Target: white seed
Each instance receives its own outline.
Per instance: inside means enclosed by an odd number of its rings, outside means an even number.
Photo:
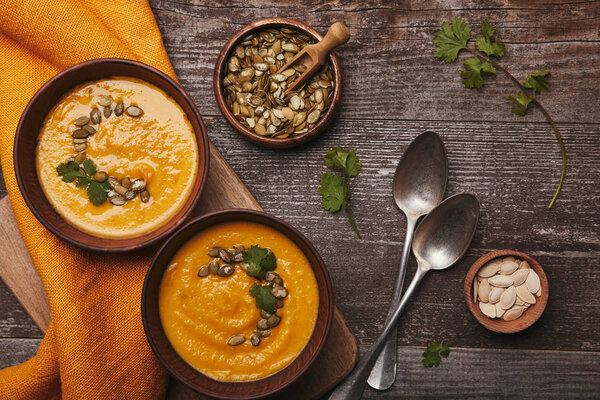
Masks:
[[[276,116],[277,118],[282,119],[284,118],[284,115],[282,110],[277,108],[272,110],[272,114]]]
[[[491,289],[487,279],[483,278],[479,283],[478,292],[478,296],[481,302],[488,302],[489,300],[489,296]]]
[[[473,302],[475,303],[477,302],[478,294],[478,288],[479,282],[477,277],[474,277],[473,282]]]
[[[290,102],[290,107],[294,110],[296,111],[300,109],[302,100],[299,96],[295,95],[291,97]]]
[[[511,260],[504,259],[501,264],[500,269],[500,273],[504,274],[505,275],[509,275],[516,271],[520,265],[513,260],[515,259]]]
[[[526,261],[521,261],[519,265],[519,269],[530,269],[530,266],[528,262]]]
[[[515,300],[515,305],[520,306],[522,306],[526,304],[525,302],[518,297]]]
[[[500,287],[493,287],[490,292],[489,298],[489,302],[493,304],[498,303],[505,289]]]
[[[535,293],[537,297],[540,297],[542,293],[541,288],[540,286],[540,289]]]
[[[489,303],[479,302],[479,307],[483,314],[484,314],[490,318],[495,318],[496,316],[496,309],[494,305]]]
[[[526,308],[518,306],[510,309],[505,312],[502,318],[506,321],[511,321],[516,319],[520,317],[523,313],[525,309]]]
[[[537,293],[540,288],[541,288],[539,276],[537,274],[534,270],[531,270],[526,280],[526,284],[528,289],[531,293]]]
[[[491,261],[478,270],[477,275],[483,278],[487,278],[491,277],[497,273],[500,269],[500,263],[496,261]]]
[[[252,129],[255,127],[256,123],[255,119],[253,118],[246,118],[246,121],[249,127]]]
[[[536,303],[536,299],[534,295],[529,291],[527,286],[526,284],[522,284],[516,288],[516,293],[518,297],[527,303],[531,304],[535,304]]]
[[[496,318],[501,318],[505,312],[505,310],[501,307],[500,303],[497,303],[495,304]]]
[[[501,275],[497,275],[490,278],[489,279],[489,283],[494,286],[499,287],[508,287],[512,285],[513,283],[513,279],[508,276]]]
[[[510,275],[510,276],[513,280],[513,285],[515,286],[519,286],[523,284],[526,280],[530,270],[528,269],[519,269]]]
[[[513,287],[515,286],[511,286],[505,290],[502,294],[500,300],[501,307],[504,309],[508,309],[514,305],[516,298],[516,289]]]

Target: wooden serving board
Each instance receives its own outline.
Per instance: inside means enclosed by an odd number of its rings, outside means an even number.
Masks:
[[[41,330],[45,332],[50,321],[50,310],[44,288],[32,262],[20,234],[8,197],[0,200],[0,255],[0,276],[24,307]],[[349,373],[356,362],[358,351],[356,339],[340,312],[335,308],[331,333],[325,348],[313,366],[302,379],[286,390],[285,397],[289,399],[317,399],[327,392]],[[211,144],[210,170],[207,185],[195,213],[199,215],[209,212],[229,208],[246,208],[258,210],[262,209],[216,148]],[[194,392],[175,380],[171,380],[167,398],[172,399],[203,399],[207,398]]]

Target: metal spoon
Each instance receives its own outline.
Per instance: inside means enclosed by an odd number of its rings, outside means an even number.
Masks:
[[[418,267],[414,277],[401,300],[395,307],[391,319],[384,327],[383,331],[375,342],[359,361],[356,367],[351,373],[337,388],[328,399],[333,400],[356,400],[361,399],[369,373],[400,315],[426,273],[430,270],[440,270],[448,268],[459,260],[469,247],[475,232],[479,213],[479,203],[475,196],[468,194],[458,194],[447,199],[427,215],[416,229],[415,236],[412,248],[418,263]]]
[[[406,215],[407,225],[403,251],[394,293],[386,321],[390,320],[395,306],[400,299],[415,226],[420,217],[427,214],[442,201],[446,189],[448,170],[446,152],[441,138],[435,132],[425,132],[413,140],[402,157],[396,169],[393,185],[393,193],[395,202],[400,209]],[[371,387],[378,390],[387,390],[392,386],[396,378],[397,346],[397,329],[395,324],[384,348],[370,374],[368,382]]]

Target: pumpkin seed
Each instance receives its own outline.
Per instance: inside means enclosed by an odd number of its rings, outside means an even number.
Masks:
[[[147,203],[149,201],[150,197],[149,191],[145,190],[140,193],[140,198],[143,203]]]
[[[261,317],[265,319],[268,319],[272,314],[267,312],[267,311],[261,309],[260,312]]]
[[[501,264],[500,267],[500,272],[505,275],[509,275],[516,271],[518,269],[519,265],[513,260],[504,259]]]
[[[211,257],[219,257],[219,251],[223,248],[219,247],[212,247],[208,252],[207,254]]]
[[[510,277],[512,278],[514,287],[515,286],[519,286],[523,284],[526,280],[529,274],[530,270],[528,269],[520,269],[512,273]]]
[[[131,200],[137,196],[137,193],[131,190],[128,190],[125,194],[125,199],[129,201],[130,200]]]
[[[109,197],[109,201],[114,205],[117,206],[121,206],[125,204],[126,202],[125,198],[118,194],[117,195]]]
[[[263,318],[258,321],[256,325],[259,330],[264,330],[269,329],[268,319]]]
[[[236,262],[236,263],[244,261],[243,260],[243,254],[241,253],[236,253],[238,254],[234,254],[232,258],[232,262]]]
[[[243,253],[245,252],[245,248],[243,244],[237,244],[233,246],[233,250],[234,249],[236,254],[239,253]]]
[[[496,318],[501,318],[505,312],[507,310],[504,310],[501,306],[499,302],[495,304]]]
[[[106,172],[102,171],[99,171],[94,174],[93,179],[97,182],[104,182],[107,180],[108,176]]]
[[[85,116],[81,116],[75,120],[74,125],[81,127],[89,123],[90,120],[89,117]]]
[[[79,153],[74,157],[74,161],[78,164],[82,164],[85,159],[86,159],[86,155],[85,152],[81,152],[83,153]]]
[[[80,128],[75,130],[72,133],[72,137],[75,138],[87,138],[88,135],[89,137],[89,133],[87,130]]]
[[[198,271],[197,275],[200,277],[204,277],[209,275],[210,274],[210,270],[208,266],[207,265],[202,265]]]
[[[217,259],[213,259],[208,265],[209,269],[211,274],[216,275],[218,274],[219,264]]]
[[[92,109],[90,113],[90,119],[93,124],[99,124],[101,121],[101,114],[98,108],[96,107],[92,108]]]
[[[85,143],[76,143],[75,142],[74,147],[75,152],[82,152],[86,150],[87,148],[87,144]]]
[[[525,302],[529,304],[535,304],[536,300],[535,296],[531,293],[526,284],[522,284],[522,285],[516,287],[516,292],[517,296]]]
[[[479,302],[479,307],[483,314],[489,317],[490,318],[495,318],[496,316],[496,309],[494,305],[486,302]]]
[[[218,252],[218,256],[226,263],[232,262],[231,261],[231,255],[226,249],[222,248],[220,248]]]
[[[276,299],[276,308],[278,308],[278,309],[283,307],[284,305],[284,304],[283,300],[280,299]]]
[[[231,346],[237,346],[245,342],[245,336],[241,334],[237,334],[232,336],[227,340],[227,344]]]
[[[143,114],[143,110],[140,107],[131,105],[133,106],[126,107],[128,108],[125,111],[126,114],[134,118],[139,117]]]
[[[109,118],[112,113],[112,109],[109,107],[104,107],[103,112],[103,114],[105,118]]]
[[[142,179],[135,179],[131,184],[131,190],[133,190],[135,192],[139,193],[145,190],[146,188],[146,182]]]
[[[526,308],[518,306],[510,309],[505,312],[502,318],[503,320],[507,321],[511,321],[516,319],[520,317],[523,313],[525,309]]]
[[[489,296],[491,291],[491,287],[488,281],[488,279],[484,278],[480,280],[478,290],[478,295],[479,299],[483,302],[488,302],[489,300]]]
[[[124,103],[121,101],[119,101],[116,105],[114,111],[115,116],[117,116],[117,117],[123,114],[124,110]]]
[[[496,274],[500,269],[500,264],[501,263],[492,261],[483,266],[477,273],[478,276],[484,278],[488,278]]]
[[[101,106],[106,107],[111,105],[113,101],[112,97],[109,95],[102,95],[98,100],[98,104]]]
[[[93,127],[90,125],[85,125],[80,128],[85,130],[91,135],[97,133],[97,130]]]
[[[477,302],[478,294],[478,289],[479,281],[477,277],[474,277],[473,282],[473,302]]]
[[[488,279],[488,282],[492,285],[498,287],[508,287],[512,285],[513,281],[511,277],[500,275],[496,275]]]
[[[224,264],[220,266],[216,274],[222,277],[226,277],[230,276],[235,272],[235,268],[229,264]]]
[[[280,317],[275,314],[272,314],[267,320],[266,318],[267,324],[267,328],[273,328],[279,325],[280,321],[281,321],[281,317]]]
[[[110,175],[108,179],[109,185],[113,190],[116,186],[120,186],[121,184],[120,180],[115,177],[111,176]]]
[[[490,292],[489,297],[489,302],[493,304],[497,303],[499,302],[501,297],[505,290],[504,288],[497,287],[493,287]]]
[[[128,189],[131,188],[131,181],[129,177],[125,177],[125,178],[121,180],[121,185],[126,188]]]
[[[74,138],[73,141],[74,144],[83,143],[87,143],[87,139],[85,138]]]
[[[261,340],[261,336],[259,334],[253,333],[250,338],[251,345],[256,347],[260,345]]]
[[[288,293],[287,289],[286,289],[282,286],[274,286],[272,290],[271,289],[271,294],[277,299],[282,299],[286,297],[287,297]]]
[[[115,185],[113,189],[120,195],[124,197],[129,190],[125,187],[119,184],[120,185]]]
[[[531,270],[526,280],[526,284],[528,289],[531,293],[536,293],[541,288],[540,279],[536,272],[533,270]]]
[[[502,308],[506,310],[512,307],[516,299],[516,290],[514,286],[510,286],[503,292],[500,298],[500,303]]]
[[[269,329],[265,329],[267,330],[257,330],[254,332],[258,334],[263,338],[265,338],[270,336],[271,334],[271,330]]]

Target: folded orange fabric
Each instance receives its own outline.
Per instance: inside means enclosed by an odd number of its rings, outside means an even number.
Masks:
[[[66,0],[48,1],[0,0],[0,88],[4,101],[0,111],[0,158],[8,192],[22,235],[46,290],[51,308],[52,321],[36,356],[24,364],[0,370],[0,399],[141,399],[164,398],[168,377],[154,356],[145,338],[140,313],[140,301],[143,279],[151,258],[151,251],[120,255],[109,255],[85,252],[58,239],[43,227],[27,208],[19,192],[14,176],[12,153],[15,130],[20,116],[29,99],[41,85],[58,72],[74,64],[94,58],[115,57],[134,59],[151,65],[175,77],[150,8],[145,0]]]

